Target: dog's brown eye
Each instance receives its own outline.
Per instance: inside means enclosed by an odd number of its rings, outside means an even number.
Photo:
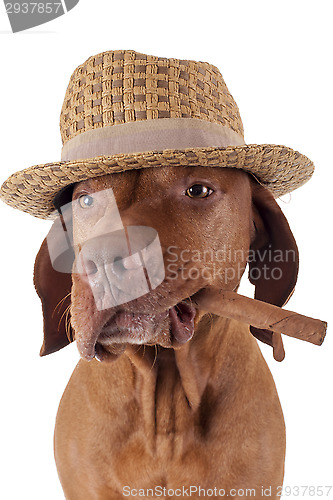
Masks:
[[[94,203],[94,198],[91,196],[86,194],[79,197],[79,203],[82,208],[90,208]]]
[[[190,197],[191,198],[205,198],[212,194],[213,190],[210,188],[204,185],[199,184],[195,184],[186,190],[186,195]]]

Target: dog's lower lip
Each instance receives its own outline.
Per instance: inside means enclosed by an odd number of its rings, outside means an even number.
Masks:
[[[110,335],[115,331],[118,331],[122,329],[130,328],[134,320],[145,317],[146,318],[162,318],[168,314],[168,310],[160,313],[153,313],[147,312],[133,311],[119,310],[109,318],[103,326],[101,330],[101,334]]]
[[[189,298],[181,301],[159,313],[119,310],[113,312],[110,317],[104,324],[100,331],[95,348],[95,357],[100,361],[111,361],[119,356],[119,346],[124,346],[128,343],[154,345],[159,342],[153,334],[150,340],[149,335],[141,338],[142,334],[142,330],[148,322],[157,325],[169,319],[169,338],[168,343],[175,347],[182,345],[192,338],[194,331],[194,318],[196,314],[196,310]],[[114,344],[115,349],[115,353],[112,353]],[[137,334],[135,329],[138,328]]]
[[[114,330],[119,328],[119,323],[133,320],[133,319],[141,316],[150,317],[154,317],[170,315],[169,314],[171,310],[175,310],[178,318],[179,316],[180,321],[185,322],[187,315],[193,312],[194,308],[188,299],[184,299],[168,309],[162,312],[158,313],[143,311],[130,311],[122,310],[118,311],[111,316],[104,324],[101,330],[101,333],[110,333]]]

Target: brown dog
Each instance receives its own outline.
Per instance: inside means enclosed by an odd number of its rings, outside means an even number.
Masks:
[[[68,500],[106,500],[140,496],[155,497],[165,488],[163,496],[168,499],[172,488],[177,496],[199,498],[199,490],[214,490],[213,499],[229,494],[237,498],[247,494],[261,499],[264,489],[270,487],[274,498],[283,480],[285,445],[284,421],[274,382],[256,341],[245,324],[204,313],[191,305],[190,297],[205,287],[229,290],[237,290],[250,250],[265,257],[251,262],[251,268],[267,271],[252,276],[257,298],[281,306],[294,290],[297,273],[297,248],[287,222],[272,195],[243,171],[225,168],[181,167],[177,166],[134,170],[83,181],[74,186],[73,200],[89,199],[87,207],[76,204],[72,214],[73,240],[77,260],[79,246],[86,240],[93,240],[97,230],[107,216],[110,200],[105,199],[103,208],[94,206],[94,192],[112,188],[124,226],[149,226],[157,231],[163,252],[166,274],[162,284],[144,296],[110,309],[98,310],[87,277],[93,270],[71,275],[56,272],[52,267],[45,240],[36,259],[35,284],[43,305],[45,335],[42,354],[47,354],[67,345],[70,335],[75,336],[82,359],[78,364],[65,391],[59,408],[55,432],[55,456],[60,479]],[[279,263],[280,277],[271,280],[268,251],[293,251],[296,258]],[[92,246],[91,260],[116,257],[114,248],[104,250],[97,244]],[[268,342],[267,333],[256,331],[257,337]],[[222,248],[227,258],[215,259]],[[131,269],[122,268],[124,279]],[[69,305],[71,320],[65,315]]]

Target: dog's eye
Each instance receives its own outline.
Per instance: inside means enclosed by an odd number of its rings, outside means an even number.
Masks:
[[[86,194],[79,197],[79,203],[82,208],[90,208],[94,203],[94,198],[91,196]]]
[[[213,191],[212,189],[204,185],[198,184],[196,184],[187,189],[185,194],[191,198],[205,198],[211,195]]]

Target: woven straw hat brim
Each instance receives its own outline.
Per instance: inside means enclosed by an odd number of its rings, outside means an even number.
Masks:
[[[250,144],[249,145],[221,148],[211,147],[156,151],[108,156],[102,156],[91,159],[71,161],[62,161],[31,167],[11,175],[3,184],[0,191],[0,198],[10,206],[21,210],[41,219],[48,219],[55,209],[53,202],[54,198],[59,191],[68,185],[99,176],[136,169],[171,166],[199,166],[233,168],[241,169],[251,174],[276,197],[281,196],[292,191],[301,186],[310,179],[314,170],[313,162],[305,156],[290,148],[283,146],[267,144],[260,145]]]

